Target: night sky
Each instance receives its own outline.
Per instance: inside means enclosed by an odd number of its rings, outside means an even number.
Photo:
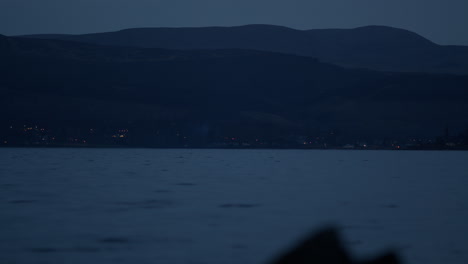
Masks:
[[[299,29],[332,28],[351,28],[368,25],[384,25],[403,28],[416,32],[439,44],[449,44],[468,45],[468,0],[315,0],[152,0],[0,0],[0,34],[11,35],[42,33],[84,33],[110,31],[135,27],[169,27],[230,26],[250,24],[270,24],[281,25]]]

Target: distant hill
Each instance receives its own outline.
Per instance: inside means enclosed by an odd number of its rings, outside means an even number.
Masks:
[[[468,124],[468,76],[430,74],[390,73],[347,69],[320,62],[313,58],[268,52],[235,49],[227,50],[172,50],[145,48],[104,46],[69,41],[0,37],[0,122],[5,125],[14,122],[40,122],[58,126],[69,126],[110,123],[121,124],[154,124],[164,122],[177,125],[191,131],[199,131],[193,126],[214,131],[216,135],[243,135],[247,137],[285,135],[306,135],[318,130],[338,130],[343,138],[388,138],[419,136],[436,136],[447,126],[462,129]]]
[[[444,46],[438,45],[412,32],[406,30],[382,26],[370,26],[351,29],[334,29],[300,30],[277,26],[267,25],[248,25],[235,27],[174,28],[143,28],[129,29],[113,32],[78,35],[31,35],[23,37],[69,40],[105,45],[150,48],[179,49],[183,50],[198,49],[249,49],[276,52],[313,57],[325,62],[353,68],[365,68],[383,71],[414,72],[424,72],[468,74],[468,47],[462,46]]]

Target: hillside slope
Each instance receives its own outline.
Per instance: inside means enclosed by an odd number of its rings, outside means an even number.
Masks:
[[[188,130],[196,130],[193,124],[203,124],[220,135],[241,134],[247,137],[262,135],[303,135],[318,130],[326,131],[330,130],[339,131],[343,137],[352,138],[360,137],[369,138],[424,136],[436,136],[447,125],[456,128],[464,128],[468,122],[468,77],[451,75],[386,73],[363,70],[351,70],[319,62],[313,58],[247,50],[204,50],[190,51],[112,47],[63,41],[3,37],[1,41],[0,82],[0,119],[3,124],[14,122],[40,122],[61,126],[69,126],[110,123],[121,124],[154,124],[160,122],[167,122],[180,125]]]
[[[150,48],[183,49],[250,49],[286,53],[317,58],[324,62],[331,63],[353,68],[365,68],[384,71],[415,72],[429,72],[463,74],[468,74],[468,47],[462,46],[440,46],[412,32],[406,30],[381,26],[371,26],[349,29],[296,30],[284,27],[267,25],[248,25],[236,27],[176,28],[143,28],[129,29],[113,32],[78,35],[38,35],[24,36],[31,38],[45,38],[77,41],[105,45]]]

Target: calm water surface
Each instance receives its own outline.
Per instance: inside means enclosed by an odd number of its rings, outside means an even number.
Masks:
[[[468,152],[372,151],[254,150],[216,150],[90,149],[5,149],[0,149],[0,264],[52,263],[87,264],[91,263],[238,264],[265,263],[307,233],[328,224],[339,226],[350,250],[360,258],[390,248],[396,249],[408,264],[467,264],[468,258]]]

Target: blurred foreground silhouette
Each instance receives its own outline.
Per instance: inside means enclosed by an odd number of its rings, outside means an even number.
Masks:
[[[344,247],[343,243],[340,239],[336,228],[325,228],[316,233],[313,234],[282,255],[277,259],[271,262],[271,264],[401,264],[396,254],[392,252],[388,252],[380,256],[370,260],[362,261],[353,260]]]

